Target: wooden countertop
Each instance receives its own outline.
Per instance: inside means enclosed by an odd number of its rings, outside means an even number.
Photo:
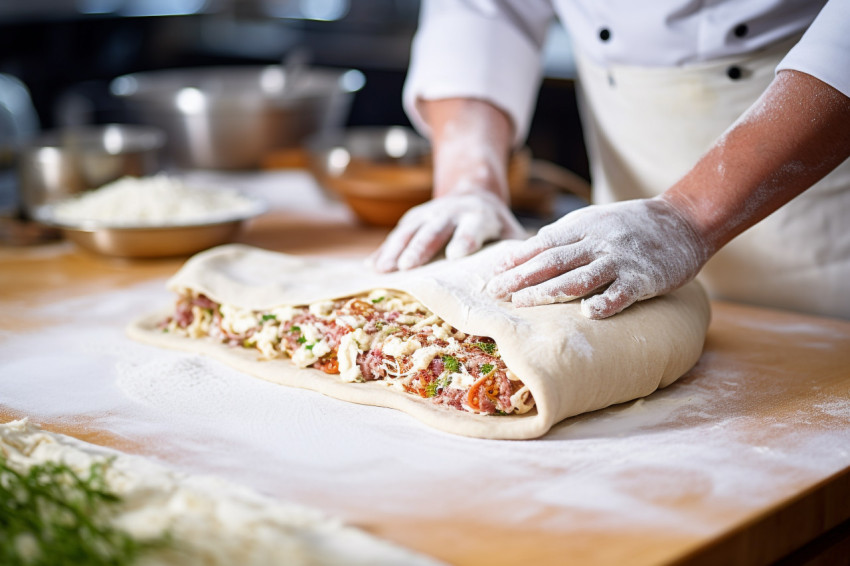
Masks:
[[[102,409],[109,419],[38,405],[40,383],[34,378],[31,397],[24,388],[5,384],[43,363],[51,349],[32,348],[6,364],[0,352],[0,422],[29,415],[48,429],[200,471],[222,474],[278,496],[321,507],[380,536],[455,564],[659,564],[765,564],[821,538],[793,556],[799,559],[817,555],[828,563],[850,556],[847,522],[850,518],[850,323],[765,309],[716,302],[704,354],[697,367],[676,384],[650,398],[568,420],[543,439],[526,443],[459,440],[419,430],[433,454],[448,445],[478,450],[487,443],[499,457],[476,482],[488,495],[479,497],[464,484],[438,474],[427,490],[415,485],[402,491],[405,507],[372,504],[382,487],[356,475],[339,485],[326,485],[322,475],[294,474],[303,484],[272,489],[251,480],[257,472],[240,469],[239,461],[217,460],[208,464],[178,452],[176,436],[162,435],[154,441],[130,427],[115,429],[110,424],[127,409],[120,404]],[[101,258],[62,242],[38,247],[0,249],[0,348],[33,344],[51,323],[44,308],[165,278],[180,266],[182,259],[135,262]],[[323,222],[277,211],[257,220],[240,241],[289,253],[348,255],[365,253],[377,246],[386,232],[355,227],[349,220]],[[416,478],[417,464],[402,458],[380,464]],[[500,467],[512,458],[525,463],[522,473],[501,474]],[[63,306],[62,321],[82,320],[88,313]],[[670,451],[695,450],[692,455],[667,454],[657,441],[670,442]],[[550,459],[528,456],[533,451],[551,454]],[[658,459],[646,455],[647,446],[658,450]],[[628,452],[629,445],[640,449],[641,454]]]

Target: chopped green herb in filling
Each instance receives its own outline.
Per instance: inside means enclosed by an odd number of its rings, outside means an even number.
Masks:
[[[493,371],[494,367],[493,365],[489,363],[484,363],[480,368],[480,372],[482,375],[486,375]]]
[[[496,343],[483,342],[479,342],[474,345],[486,353],[492,355],[495,353],[496,347]]]
[[[437,380],[433,380],[427,383],[425,387],[426,395],[428,397],[436,397],[438,389],[438,384]]]
[[[460,365],[458,361],[454,356],[448,355],[443,355],[442,359],[445,369],[451,373],[455,373],[460,371]]]
[[[274,314],[263,314],[261,318],[262,318],[262,321],[276,320],[276,315]]]

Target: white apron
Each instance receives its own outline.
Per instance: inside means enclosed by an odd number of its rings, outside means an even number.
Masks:
[[[747,56],[676,68],[600,67],[578,54],[580,104],[593,181],[593,201],[597,204],[658,195],[682,177],[733,122],[761,95],[773,78],[776,65],[798,38]],[[823,180],[721,249],[704,268],[699,277],[712,297],[827,316],[850,318],[850,160],[846,161]],[[729,78],[728,69],[734,65],[742,72],[738,81]]]

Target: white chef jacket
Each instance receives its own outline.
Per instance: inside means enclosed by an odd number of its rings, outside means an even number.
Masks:
[[[579,81],[577,92],[593,179],[593,201],[599,203],[651,197],[664,191],[688,171],[712,144],[768,87],[777,69],[795,69],[811,74],[850,96],[850,26],[850,0],[711,0],[656,0],[642,3],[622,0],[424,0],[421,26],[413,47],[412,64],[404,94],[405,105],[415,125],[425,128],[414,102],[419,98],[472,97],[486,100],[505,110],[516,124],[517,145],[525,136],[541,74],[540,50],[551,19],[559,14],[574,39]],[[850,162],[846,161],[814,186],[719,250],[698,276],[713,297],[850,319],[850,233],[846,229],[850,206]]]
[[[428,130],[415,104],[417,99],[468,97],[485,100],[504,110],[514,122],[517,145],[525,139],[541,77],[541,50],[550,22],[557,14],[572,37],[576,50],[596,64],[656,67],[684,66],[749,53],[809,30],[776,69],[794,69],[810,74],[850,96],[850,0],[717,0],[709,3],[690,0],[654,0],[650,2],[623,0],[423,0],[419,29],[412,47],[411,64],[404,92],[404,105],[413,123],[423,132]]]

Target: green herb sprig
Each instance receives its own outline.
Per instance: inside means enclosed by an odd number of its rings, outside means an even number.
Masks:
[[[474,344],[474,345],[486,353],[492,355],[496,352],[496,344],[489,342],[478,342]]]
[[[436,397],[440,390],[445,390],[452,381],[451,376],[446,375],[439,379],[434,379],[426,384],[425,389],[427,397]]]
[[[435,397],[437,394],[439,385],[436,379],[427,383],[424,389],[428,398]]]
[[[460,371],[460,364],[458,360],[454,356],[448,355],[443,355],[442,358],[445,370],[449,371],[451,373],[455,373]]]
[[[33,466],[25,472],[16,471],[0,455],[0,534],[0,563],[10,566],[37,566],[82,564],[94,566],[121,566],[134,563],[142,553],[168,544],[168,536],[150,541],[140,541],[109,524],[109,520],[122,500],[107,488],[105,472],[110,460],[93,463],[86,474],[80,475],[64,463],[50,462]]]

